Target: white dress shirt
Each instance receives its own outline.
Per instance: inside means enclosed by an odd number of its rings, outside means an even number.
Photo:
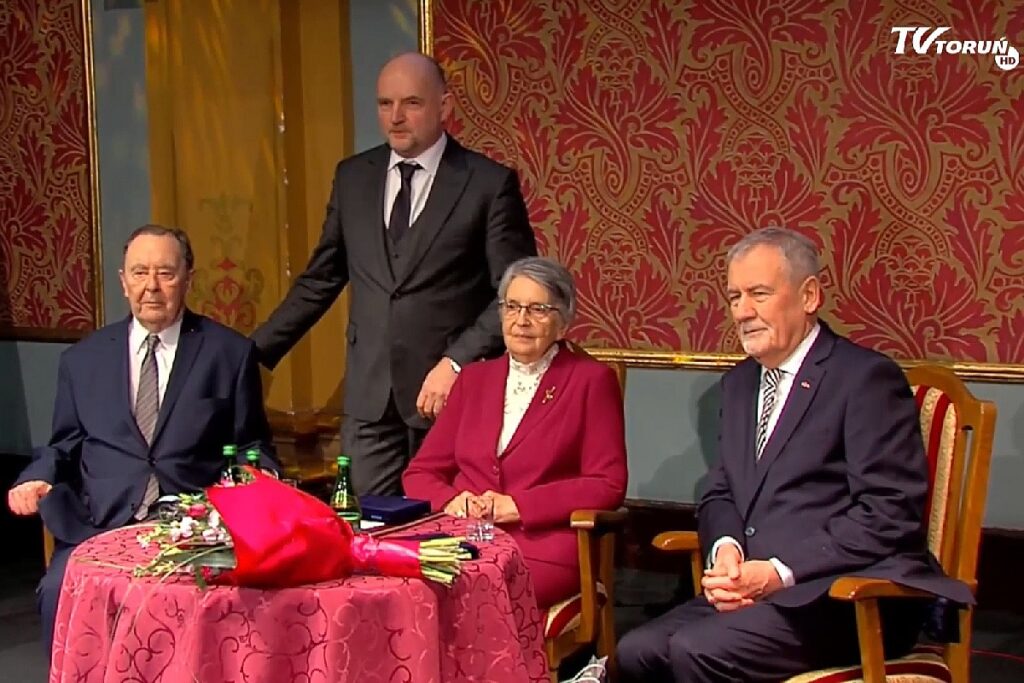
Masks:
[[[497,446],[497,452],[500,456],[508,445],[534,397],[544,375],[559,350],[557,342],[551,346],[539,360],[529,364],[522,363],[509,356],[509,370],[506,381],[502,427]]]
[[[769,441],[778,422],[780,415],[792,388],[794,380],[802,365],[808,352],[819,334],[820,326],[816,323],[790,356],[778,366],[781,373],[776,391],[776,399],[767,427],[767,437]],[[767,368],[761,367],[761,383],[759,387],[756,417],[760,417],[764,399],[763,392],[759,390],[763,384]]]
[[[182,319],[180,319],[158,334],[160,342],[155,351],[158,373],[158,392],[160,404],[162,406],[170,372],[172,368],[182,325]],[[142,364],[146,355],[146,340],[151,333],[137,321],[133,318],[130,324],[128,343],[129,347],[130,373],[130,392],[131,406],[133,411],[137,395]]]
[[[816,323],[790,356],[779,365],[781,373],[776,391],[776,400],[769,418],[766,443],[770,440],[789,395],[797,374],[820,331],[820,325]],[[773,556],[769,561],[773,564],[785,587],[795,585],[795,578],[790,568]],[[742,545],[731,536],[724,536],[714,543],[708,557],[709,564],[713,565],[718,549],[725,543],[731,543],[739,550],[742,560],[744,556]],[[755,420],[760,418],[763,401],[763,393],[761,389],[767,369],[762,366],[760,373],[761,381],[759,385],[757,405]],[[752,452],[749,457],[757,457]]]
[[[428,197],[447,142],[447,135],[443,133],[439,139],[429,148],[415,158],[404,158],[391,150],[385,187],[384,218],[385,226],[389,226],[392,209],[396,198],[401,188],[401,173],[398,167],[401,163],[415,161],[422,168],[412,175],[411,188],[409,226],[411,227],[422,211]]]

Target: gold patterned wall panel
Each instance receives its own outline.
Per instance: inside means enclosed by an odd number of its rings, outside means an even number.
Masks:
[[[98,195],[89,3],[84,0],[4,0],[0,5],[0,338],[72,341],[95,329],[102,318],[100,287]]]
[[[345,152],[347,128],[344,112],[347,76],[343,32],[347,24],[347,3],[327,0],[159,0],[147,3],[147,96],[149,103],[153,221],[184,227],[195,242],[196,274],[188,305],[247,335],[262,322],[282,299],[292,279],[302,269],[317,238],[334,165]],[[304,411],[329,404],[340,405],[338,393],[344,366],[344,345],[337,342],[344,325],[344,306],[337,306],[295,349],[269,379],[268,405],[290,411]]]
[[[990,54],[959,54],[964,41],[1006,40],[1024,51],[1024,2],[971,1],[931,2],[788,0],[424,0],[424,41],[446,67],[459,104],[451,129],[464,143],[518,168],[541,250],[567,264],[578,278],[580,310],[573,337],[639,363],[715,367],[731,363],[739,349],[724,303],[723,256],[729,244],[756,227],[781,223],[807,234],[823,248],[827,299],[823,316],[851,338],[908,362],[926,359],[951,363],[972,377],[1024,379],[1024,66],[1003,71]],[[898,55],[896,26],[951,27],[940,39],[959,42],[955,54],[938,53],[934,42],[920,55],[910,46]]]
[[[173,0],[147,4],[147,58],[151,75],[147,84],[150,90],[150,132],[153,220],[182,227],[190,233],[197,256],[195,283],[188,302],[195,309],[247,334],[259,321],[258,309],[269,275],[275,271],[278,242],[284,220],[284,207],[279,179],[282,165],[279,137],[275,127],[280,116],[279,37],[275,3],[269,0],[250,2],[181,2]]]
[[[306,264],[313,247],[319,239],[334,171],[338,160],[350,154],[352,149],[351,63],[349,41],[349,8],[346,0],[280,0],[282,20],[282,59],[284,82],[285,147],[288,242],[287,258],[278,268],[283,290]],[[340,341],[347,322],[348,309],[347,292],[339,300],[307,335],[306,347],[292,353],[293,357],[304,354],[302,361],[309,388],[306,397],[293,403],[296,407],[322,409],[333,414],[340,414],[342,400],[341,387],[346,361],[346,345]]]

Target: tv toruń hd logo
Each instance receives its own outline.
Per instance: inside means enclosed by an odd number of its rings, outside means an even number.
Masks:
[[[931,27],[900,26],[892,28],[891,33],[899,34],[894,54],[907,54],[908,45],[914,53],[923,54],[933,51],[937,54],[992,55],[997,67],[1005,71],[1013,69],[1021,62],[1018,50],[1007,42],[1005,37],[998,40],[964,40],[940,39],[944,34],[951,30],[949,26]]]

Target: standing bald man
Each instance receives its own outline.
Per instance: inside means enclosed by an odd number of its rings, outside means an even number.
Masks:
[[[516,172],[463,147],[443,131],[454,104],[439,63],[420,53],[406,53],[388,61],[379,75],[377,89],[378,121],[387,143],[338,163],[321,237],[304,272],[297,277],[285,299],[253,335],[262,363],[271,369],[330,307],[347,284],[351,286],[342,431],[342,450],[351,457],[354,484],[358,494],[400,494],[400,476],[446,399],[461,367],[474,360],[498,355],[504,350],[496,307],[496,287],[507,265],[537,251]]]

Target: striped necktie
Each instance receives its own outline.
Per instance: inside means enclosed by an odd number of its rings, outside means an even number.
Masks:
[[[155,352],[160,342],[158,335],[152,334],[146,338],[147,349],[141,368],[135,404],[135,420],[148,445],[152,443],[159,410],[159,386],[158,371]]]
[[[139,429],[148,444],[151,446],[159,412],[159,378],[155,352],[160,342],[158,335],[152,334],[146,338],[147,349],[141,367],[134,414]],[[147,485],[140,505],[135,514],[136,519],[142,520],[147,516],[149,509],[159,498],[159,483],[152,472],[147,479]]]
[[[765,370],[762,381],[761,398],[762,407],[757,427],[756,444],[756,458],[759,460],[768,439],[768,428],[770,419],[776,404],[779,384],[783,370],[776,368]]]

